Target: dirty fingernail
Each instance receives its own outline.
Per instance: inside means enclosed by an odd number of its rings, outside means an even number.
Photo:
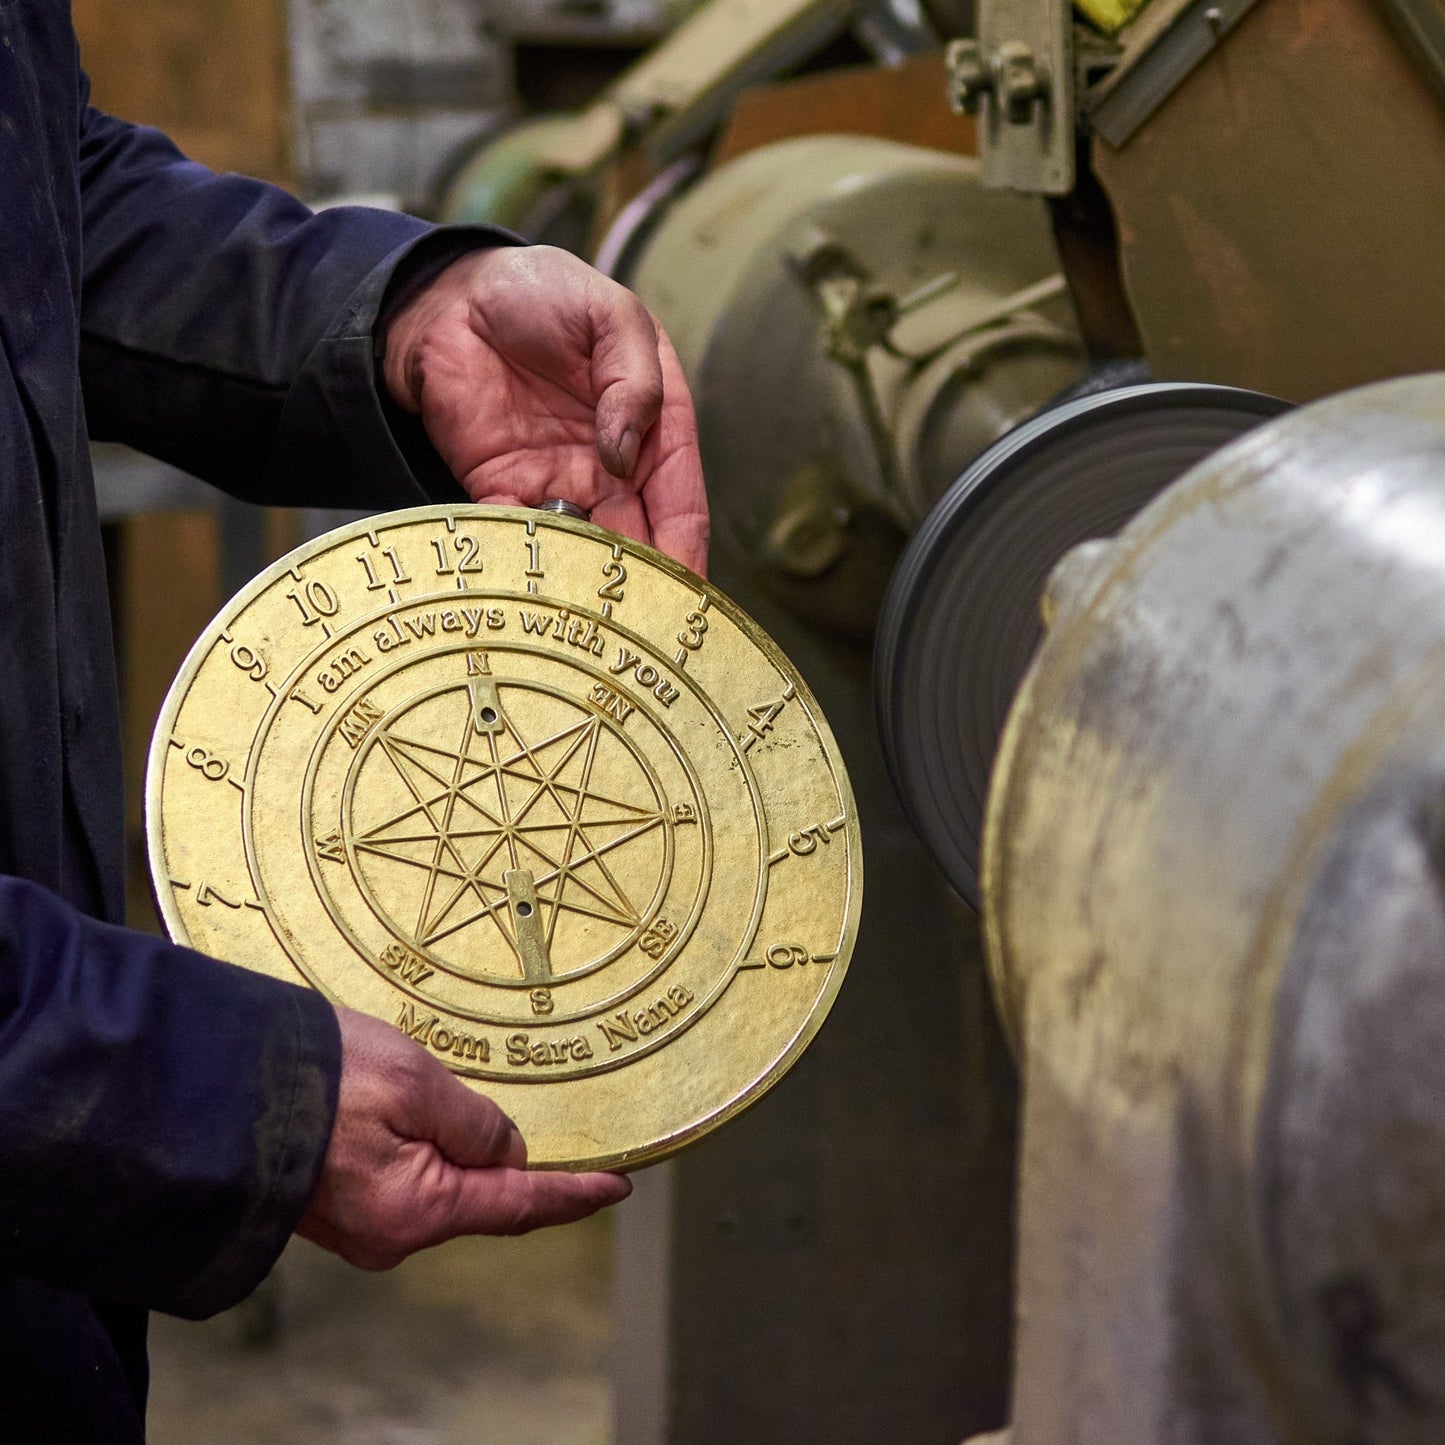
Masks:
[[[629,426],[622,435],[618,443],[618,452],[624,476],[630,477],[634,469],[640,449],[641,440],[636,428]]]

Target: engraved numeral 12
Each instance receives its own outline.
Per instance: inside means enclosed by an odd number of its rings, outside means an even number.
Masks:
[[[475,538],[466,534],[459,534],[452,537],[453,548],[459,555],[454,566],[448,557],[444,537],[431,538],[431,543],[437,555],[436,575],[473,574],[482,572],[483,568],[479,555],[480,545]]]

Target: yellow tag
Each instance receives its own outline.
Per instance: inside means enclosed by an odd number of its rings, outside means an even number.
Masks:
[[[1097,27],[1109,35],[1115,33],[1133,18],[1146,4],[1148,0],[1075,0],[1075,8]]]

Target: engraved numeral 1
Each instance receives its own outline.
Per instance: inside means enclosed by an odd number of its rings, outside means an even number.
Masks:
[[[528,538],[525,543],[529,556],[529,565],[524,575],[529,578],[541,579],[544,575],[540,555],[540,543],[533,538]]]
[[[381,556],[385,558],[389,566],[380,569],[383,573],[389,570],[392,576],[384,579],[378,576],[378,570],[370,553],[359,554],[356,559],[364,569],[367,577],[367,591],[388,590],[394,585],[408,582],[412,580],[406,572],[393,545],[381,549]]]

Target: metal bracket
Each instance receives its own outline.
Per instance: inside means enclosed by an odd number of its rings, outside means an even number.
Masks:
[[[1156,0],[1121,35],[1122,49],[1117,62],[1104,80],[1085,94],[1083,109],[1090,125],[1109,145],[1120,149],[1253,7],[1255,0]]]
[[[956,41],[947,48],[950,100],[955,110],[977,115],[981,180],[987,186],[1048,195],[1068,194],[1074,183],[1074,71],[1072,55],[1072,11],[1068,0],[984,0],[979,9],[978,39]]]

